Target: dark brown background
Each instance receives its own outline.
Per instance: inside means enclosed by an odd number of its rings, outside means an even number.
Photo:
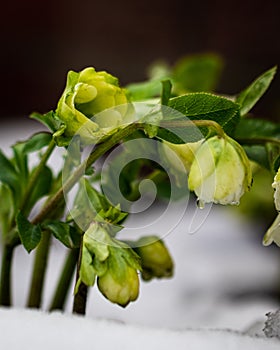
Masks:
[[[244,87],[261,72],[280,62],[280,1],[269,0],[262,2],[244,0],[226,1],[192,1],[174,0],[170,1],[148,0],[97,1],[83,0],[73,2],[65,0],[40,1],[36,0],[14,0],[6,3],[2,10],[0,25],[1,45],[1,101],[0,118],[27,115],[34,110],[45,112],[54,108],[65,84],[66,72],[70,69],[79,70],[90,65],[100,69],[105,69],[118,76],[123,84],[144,79],[146,67],[154,60],[162,58],[172,63],[182,55],[192,53],[211,51],[219,52],[225,59],[226,65],[219,90],[228,93],[235,93]],[[270,90],[254,110],[257,115],[276,119],[280,116],[280,82],[279,73]]]

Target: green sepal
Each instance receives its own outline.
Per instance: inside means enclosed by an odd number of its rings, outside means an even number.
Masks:
[[[37,112],[33,112],[30,116],[31,119],[34,119],[40,122],[44,125],[48,127],[50,130],[50,131],[54,132],[58,130],[61,124],[61,122],[57,117],[54,111],[49,111],[49,112],[45,114],[41,114]]]
[[[40,242],[42,233],[40,225],[34,225],[20,212],[19,212],[16,218],[17,227],[20,239],[24,247],[27,251],[29,253],[34,249],[37,247]]]
[[[240,114],[241,116],[245,116],[254,106],[266,91],[270,85],[275,75],[277,70],[277,66],[275,66],[265,72],[255,80],[244,90],[240,93],[236,99],[236,102],[240,104],[241,108],[240,109]]]

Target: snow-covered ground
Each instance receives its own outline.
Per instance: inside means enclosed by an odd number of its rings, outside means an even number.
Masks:
[[[190,201],[185,214],[171,233],[165,237],[165,241],[172,254],[175,264],[175,277],[168,280],[156,280],[149,283],[142,282],[139,299],[124,309],[110,303],[94,287],[90,292],[86,319],[70,316],[72,295],[68,297],[66,316],[58,313],[50,314],[23,310],[26,298],[31,269],[31,257],[21,248],[17,248],[13,273],[13,281],[15,292],[13,296],[15,308],[11,310],[0,309],[0,349],[30,349],[65,348],[72,349],[79,347],[108,349],[113,346],[118,349],[138,348],[159,349],[168,349],[172,346],[183,349],[278,349],[280,344],[279,340],[265,338],[262,330],[267,312],[274,311],[280,306],[271,296],[271,291],[275,290],[280,281],[280,250],[261,246],[262,231],[258,225],[247,221],[233,210],[223,207],[213,206],[208,215],[207,208],[198,211],[194,203]],[[150,210],[149,215],[137,216],[129,220],[127,225],[131,228],[141,225],[144,233],[161,234],[178,213],[178,208],[184,203],[177,203],[162,215],[162,209],[160,205]],[[25,119],[22,123],[11,125],[2,125],[0,131],[0,148],[6,150],[20,135],[23,139],[36,130],[41,130],[41,126]],[[44,310],[48,306],[50,295],[59,274],[65,251],[57,242],[53,242],[49,263],[44,300]],[[195,221],[202,224],[198,230],[190,234],[190,226],[195,213],[200,216]],[[158,220],[153,232],[149,231],[150,224]]]

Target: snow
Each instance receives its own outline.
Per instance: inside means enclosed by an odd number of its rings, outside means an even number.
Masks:
[[[119,323],[114,321],[83,318],[76,316],[63,315],[59,313],[47,314],[39,311],[15,310],[5,310],[0,310],[1,348],[17,350],[34,349],[46,350],[53,349],[66,349],[70,350],[79,348],[92,349],[118,349],[127,350],[132,349],[136,350],[145,348],[166,350],[171,348],[196,350],[204,349],[211,350],[224,349],[231,350],[235,349],[258,350],[274,350],[279,349],[279,341],[257,337],[248,336],[241,333],[227,330],[208,330],[194,329],[176,330],[152,328]]]
[[[124,309],[112,304],[102,297],[95,286],[90,292],[86,318],[71,315],[72,294],[68,297],[66,310],[64,314],[23,309],[26,299],[34,254],[29,255],[20,247],[16,249],[15,260],[13,268],[14,308],[10,309],[0,308],[0,349],[58,349],[95,348],[108,349],[113,347],[117,349],[169,349],[173,347],[180,349],[226,349],[267,350],[279,348],[279,340],[266,338],[262,330],[266,319],[265,314],[279,308],[278,302],[271,297],[271,291],[275,291],[279,283],[279,251],[273,247],[262,247],[261,240],[263,232],[259,224],[248,221],[237,214],[236,210],[218,206],[198,210],[191,200],[186,207],[186,213],[177,220],[178,209],[184,203],[178,203],[164,211],[165,207],[159,205],[152,208],[148,215],[135,215],[128,221],[126,234],[141,226],[141,232],[162,235],[173,257],[175,264],[175,276],[168,280],[156,280],[149,283],[142,282],[139,299]],[[49,262],[44,296],[43,309],[47,310],[53,288],[59,275],[65,251],[58,242],[53,241]],[[8,153],[8,147],[20,134],[23,139],[35,131],[42,130],[41,126],[34,122],[24,120],[24,125],[2,125],[0,132],[0,147]],[[173,230],[167,234],[166,228],[176,216]],[[51,161],[56,164],[57,159]]]

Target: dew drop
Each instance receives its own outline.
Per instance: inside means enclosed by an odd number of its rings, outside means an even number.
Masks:
[[[200,209],[204,209],[205,205],[205,202],[202,200],[198,198],[196,202],[197,207]]]

